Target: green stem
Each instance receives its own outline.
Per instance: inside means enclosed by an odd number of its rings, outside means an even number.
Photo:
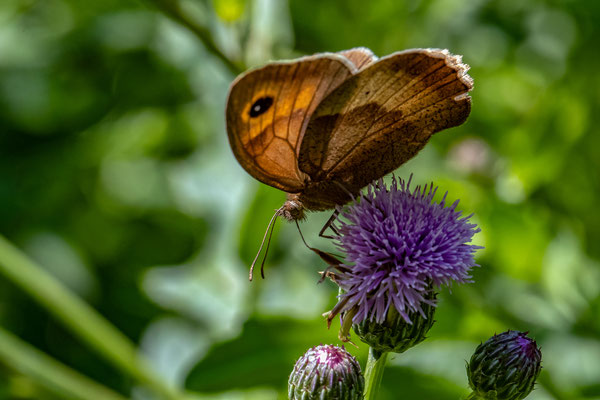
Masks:
[[[34,348],[0,327],[0,358],[6,365],[15,370],[32,378],[39,383],[62,398],[72,398],[86,400],[95,400],[99,399],[112,400],[126,400],[123,396],[102,385],[84,376]]]
[[[481,397],[477,396],[475,392],[471,392],[471,394],[465,399],[468,400],[479,400],[480,398]]]
[[[148,365],[147,361],[138,355],[137,350],[127,337],[118,330],[86,303],[70,291],[51,275],[35,263],[17,248],[0,235],[0,274],[4,274],[8,279],[12,281],[57,318],[70,330],[93,349],[119,369],[149,387],[166,399],[180,399],[180,395],[155,375]]]
[[[214,41],[211,33],[207,28],[197,23],[182,11],[177,0],[147,0],[154,4],[161,12],[175,21],[189,29],[193,33],[201,40],[207,50],[212,54],[221,60],[221,61],[235,76],[245,70],[245,68],[241,63],[237,63],[233,61],[221,51]]]
[[[368,357],[365,373],[365,400],[375,400],[377,396],[382,379],[388,353],[386,352],[379,354],[370,347]]]

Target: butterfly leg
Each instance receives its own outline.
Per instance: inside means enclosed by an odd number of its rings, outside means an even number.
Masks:
[[[325,235],[324,233],[329,227],[335,235],[340,236],[339,232],[333,224],[337,218],[340,212],[338,209],[335,209],[333,213],[329,219],[322,228],[318,236],[329,239],[334,239],[334,237],[330,235]],[[332,182],[339,187],[353,202],[355,197],[342,183],[337,181]]]
[[[334,239],[334,237],[329,235],[324,235],[324,233],[329,227],[335,234],[335,235],[339,236],[339,233],[333,224],[333,223],[337,218],[340,212],[336,209],[322,228],[319,233],[319,237],[327,238],[328,239]]]

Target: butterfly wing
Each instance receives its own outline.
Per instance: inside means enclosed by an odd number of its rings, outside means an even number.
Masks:
[[[342,51],[336,53],[343,56],[349,60],[353,63],[357,70],[361,70],[377,60],[377,58],[370,49],[363,47],[359,47],[351,49]]]
[[[286,62],[275,62],[240,75],[231,85],[228,97],[226,111],[226,122],[229,141],[235,156],[245,170],[261,182],[290,193],[300,192],[305,185],[306,175],[298,169],[297,157],[299,143],[310,118],[320,101],[357,71],[353,63],[343,56],[337,54],[323,53]]]
[[[358,73],[350,78],[323,100],[312,116],[303,137],[299,153],[299,169],[309,175],[313,182],[338,182],[354,194],[372,181],[392,171],[415,155],[435,132],[464,123],[470,111],[470,98],[467,92],[472,89],[472,80],[467,74],[468,66],[462,63],[460,56],[453,56],[445,50],[420,49],[395,53],[368,65]],[[326,197],[325,189],[331,185],[326,185],[317,193],[311,195]]]

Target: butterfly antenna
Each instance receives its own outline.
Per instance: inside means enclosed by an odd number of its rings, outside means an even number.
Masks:
[[[271,228],[268,240],[267,239],[267,244],[262,262],[261,263],[261,276],[264,280],[265,277],[264,272],[264,266],[269,249],[271,240],[275,225],[275,223],[273,223],[271,227]]]
[[[267,255],[272,233],[273,231],[274,223],[276,219],[280,214],[281,208],[279,208],[272,217],[268,225],[264,235],[259,249],[251,265],[249,275],[249,281],[253,281],[253,274],[255,265],[261,253],[265,243],[268,234],[271,230],[271,234],[267,243],[267,247],[265,253],[265,255],[261,264],[261,275],[264,280],[264,263],[266,259],[266,255]]]

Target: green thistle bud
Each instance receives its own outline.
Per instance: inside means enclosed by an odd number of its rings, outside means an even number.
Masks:
[[[527,337],[527,332],[509,331],[496,335],[477,347],[467,366],[467,374],[473,393],[470,398],[474,399],[497,400],[520,400],[525,398],[532,390],[541,369],[541,353],[535,341]]]
[[[369,345],[373,350],[377,359],[379,354],[389,352],[402,353],[426,339],[426,335],[433,325],[435,321],[433,318],[435,313],[436,307],[434,306],[437,293],[431,291],[426,297],[427,303],[421,303],[422,314],[418,312],[409,313],[408,316],[410,323],[392,306],[388,311],[385,320],[381,323],[367,319],[358,324],[354,324],[352,327],[355,333],[359,336],[360,340]]]
[[[297,361],[289,378],[288,387],[288,395],[290,400],[359,400],[363,399],[364,381],[360,366],[357,360],[343,348],[332,345],[320,345],[310,349]]]

